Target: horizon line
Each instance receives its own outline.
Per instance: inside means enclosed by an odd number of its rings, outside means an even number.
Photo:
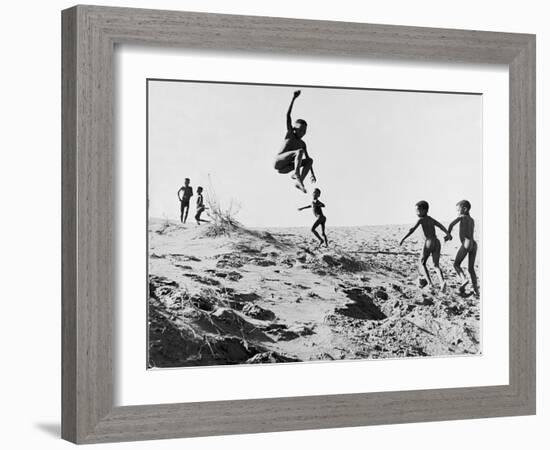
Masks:
[[[326,227],[339,228],[353,228],[383,226],[407,226],[414,225],[415,221],[410,222],[395,223],[378,223],[351,225],[342,225],[338,224],[334,225],[330,224]],[[251,226],[243,223],[236,220],[240,225],[246,228],[253,229],[260,229],[264,228],[275,229],[303,228],[310,228],[311,225],[302,225],[280,226],[269,226],[271,225],[263,226]],[[174,222],[181,223],[179,219],[174,219],[163,217],[153,216],[149,217],[148,215],[147,220],[147,224],[153,220]],[[451,221],[455,219],[443,219],[442,222]],[[192,219],[189,219],[188,223],[193,224]]]

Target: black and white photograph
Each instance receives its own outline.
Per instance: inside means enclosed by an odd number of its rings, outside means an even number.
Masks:
[[[482,95],[475,93],[408,91],[329,86],[295,86],[179,80],[147,79],[147,172],[148,368],[408,358],[474,356],[482,354],[481,330],[482,232]]]

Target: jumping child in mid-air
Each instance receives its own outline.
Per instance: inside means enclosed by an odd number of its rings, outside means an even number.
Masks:
[[[293,126],[291,116],[291,114],[294,102],[302,91],[295,91],[286,116],[286,123],[287,131],[282,148],[276,158],[274,168],[280,173],[285,174],[294,171],[292,178],[296,180],[295,185],[298,189],[305,193],[307,192],[303,183],[306,176],[311,172],[311,182],[315,184],[316,178],[313,169],[313,160],[308,156],[306,144],[302,139],[306,132],[307,128],[307,124],[305,120],[301,119],[296,120]]]
[[[477,252],[477,244],[474,238],[474,220],[470,215],[471,203],[465,199],[457,203],[457,211],[459,215],[456,219],[451,222],[448,229],[449,235],[448,239],[452,239],[451,233],[454,226],[460,222],[459,233],[459,237],[462,244],[455,257],[454,268],[461,280],[461,285],[459,289],[460,294],[465,294],[465,288],[469,281],[467,279],[460,265],[468,254],[468,271],[471,279],[472,287],[476,296],[479,296],[479,291],[477,283],[477,277],[474,265]]]
[[[184,185],[179,189],[177,194],[180,202],[180,221],[184,224],[186,222],[189,210],[190,199],[193,195],[193,190],[190,184],[190,179],[186,177],[184,181]]]
[[[316,218],[311,230],[315,236],[319,239],[320,245],[325,244],[328,248],[328,241],[327,237],[325,233],[325,228],[326,218],[322,210],[325,206],[319,199],[321,192],[319,188],[315,188],[313,192],[313,200],[311,204],[297,209],[300,211],[309,208],[313,208],[313,212]],[[320,225],[321,227],[323,238],[319,235],[316,229]]]
[[[197,189],[196,211],[195,219],[198,225],[202,222],[208,222],[208,220],[202,219],[201,218],[201,214],[205,211],[206,207],[205,207],[202,193],[203,189],[200,185]]]
[[[424,275],[430,287],[434,287],[426,265],[428,259],[431,255],[440,280],[442,290],[446,290],[446,284],[439,262],[441,251],[441,244],[436,234],[435,227],[439,228],[446,234],[445,241],[450,235],[446,228],[440,223],[428,215],[429,205],[427,201],[419,201],[416,205],[416,212],[419,219],[412,229],[410,229],[400,242],[400,246],[421,224],[425,236],[425,240],[419,266],[420,276]]]

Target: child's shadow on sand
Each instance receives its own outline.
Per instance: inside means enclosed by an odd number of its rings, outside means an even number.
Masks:
[[[38,423],[34,425],[36,426],[36,428],[51,436],[56,438],[60,438],[61,436],[61,427],[60,423]]]

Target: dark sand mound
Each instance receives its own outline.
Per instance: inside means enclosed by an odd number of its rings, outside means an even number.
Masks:
[[[223,293],[211,289],[202,291],[198,294],[190,295],[175,282],[166,278],[151,275],[149,286],[150,297],[149,302],[149,367],[175,367],[183,365],[200,365],[233,364],[246,362],[254,356],[259,355],[253,362],[274,358],[281,362],[296,360],[290,357],[270,351],[262,346],[262,343],[274,341],[262,329],[247,320],[246,315],[260,320],[274,320],[274,313],[249,302],[244,303],[229,296],[225,297]],[[243,298],[256,298],[253,294]]]

